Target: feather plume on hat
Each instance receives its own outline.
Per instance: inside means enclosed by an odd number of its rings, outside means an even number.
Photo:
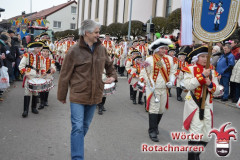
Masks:
[[[173,43],[171,41],[170,39],[161,38],[156,40],[152,43],[151,44],[149,47],[149,50],[152,51],[157,50],[155,49],[159,48],[163,46],[167,46]]]

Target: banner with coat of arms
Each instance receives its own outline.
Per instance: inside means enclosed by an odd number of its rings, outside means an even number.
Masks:
[[[192,12],[193,14],[193,32],[196,37],[205,42],[217,42],[222,41],[228,38],[234,31],[236,29],[239,15],[240,7],[240,0],[193,0]]]

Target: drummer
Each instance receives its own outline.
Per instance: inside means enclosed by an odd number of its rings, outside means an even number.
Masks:
[[[42,59],[46,72],[47,75],[46,78],[51,79],[52,79],[52,74],[54,74],[56,70],[55,63],[55,61],[49,57],[52,52],[48,46],[43,46],[41,53],[43,57],[43,59]],[[48,99],[49,91],[44,91],[46,92],[40,92],[40,105],[38,109],[39,109],[39,110],[44,108],[44,106],[48,106]]]
[[[23,56],[19,65],[19,69],[22,75],[23,74],[24,75],[23,86],[24,87],[25,86],[24,105],[24,111],[22,115],[23,119],[24,118],[28,116],[29,105],[30,101],[30,97],[32,94],[32,104],[31,109],[32,107],[32,113],[37,114],[39,113],[37,109],[36,110],[37,100],[37,94],[39,93],[29,91],[27,85],[27,81],[33,78],[40,77],[41,75],[45,75],[45,71],[46,72],[44,67],[41,55],[39,55],[40,50],[41,51],[43,44],[42,42],[32,42],[27,46],[31,52],[25,53]]]
[[[169,47],[168,54],[170,56],[173,58],[173,68],[175,74],[177,71],[178,63],[178,59],[179,58],[175,57],[176,53],[176,49],[172,44],[167,47]],[[172,97],[171,92],[171,88],[168,89],[169,93],[169,97]]]
[[[142,60],[143,60],[141,56],[139,55],[134,58],[133,59],[133,65],[131,67],[131,73],[130,73],[132,76],[131,84],[133,88],[133,104],[137,104],[136,99],[137,91],[139,90],[138,103],[142,105],[143,103],[142,98],[143,92],[141,92],[138,87],[138,82],[140,81],[139,77],[139,73],[140,74],[142,69],[141,64]],[[140,51],[139,54],[141,54]]]
[[[133,98],[133,88],[131,82],[132,78],[131,71],[131,66],[132,68],[134,61],[133,63],[133,59],[137,56],[141,54],[140,53],[138,50],[132,50],[130,54],[132,56],[128,58],[126,62],[125,68],[128,74],[128,82],[130,85],[130,100],[133,100],[134,96]]]
[[[104,105],[105,105],[106,99],[108,94],[112,94],[113,93],[111,89],[110,88],[106,89],[105,88],[110,85],[111,86],[114,88],[115,88],[115,84],[114,82],[110,84],[105,84],[104,87],[103,95],[102,100],[102,102],[98,104],[97,103],[98,110],[98,114],[101,115],[104,113],[102,112],[107,110],[106,109]],[[102,74],[102,82],[105,82],[107,78],[108,78],[106,74],[106,71],[105,68]],[[108,57],[110,61],[112,61],[111,56],[112,55],[108,54]],[[110,89],[110,93],[105,93],[109,90],[107,89]]]
[[[177,100],[179,101],[183,101],[182,96],[181,98],[182,90],[185,88],[183,83],[180,82],[183,82],[184,76],[182,71],[183,67],[184,69],[188,64],[185,60],[188,53],[191,53],[186,51],[188,50],[182,50],[184,51],[180,51],[178,54],[178,63],[177,63],[178,65],[177,70],[175,74],[176,78],[176,84]]]

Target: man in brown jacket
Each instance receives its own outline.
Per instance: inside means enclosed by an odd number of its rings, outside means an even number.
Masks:
[[[72,160],[84,160],[84,137],[86,134],[93,117],[96,105],[102,101],[102,97],[104,86],[104,84],[109,84],[117,80],[117,75],[113,67],[112,63],[109,59],[107,53],[106,48],[101,45],[101,41],[99,39],[100,24],[97,23],[91,20],[86,20],[81,23],[80,34],[80,39],[78,43],[70,48],[67,54],[63,63],[62,69],[60,74],[58,86],[58,100],[64,104],[66,102],[66,98],[68,90],[68,86],[70,86],[70,96],[71,118],[72,125],[71,138],[71,152]],[[105,82],[102,82],[102,74],[105,67],[107,78]]]

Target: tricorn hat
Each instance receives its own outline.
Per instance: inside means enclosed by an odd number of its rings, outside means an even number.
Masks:
[[[43,49],[41,50],[46,49],[50,51],[50,53],[52,53],[51,48],[50,50],[49,46],[44,45],[42,48]]]
[[[208,47],[206,46],[202,46],[200,47],[199,47],[193,50],[187,55],[186,60],[189,64],[193,62],[197,62],[198,58],[198,56],[202,55],[203,54],[208,54]]]
[[[156,40],[152,43],[151,44],[149,47],[149,50],[152,51],[157,50],[155,49],[160,48],[164,46],[168,47],[168,45],[172,43],[170,39],[160,38]]]
[[[188,56],[188,55],[193,49],[188,46],[183,46],[180,50],[178,54],[177,55],[177,56],[182,55]]]
[[[44,44],[43,42],[37,41],[38,42],[33,42],[28,44],[27,47],[28,48],[42,47]]]
[[[140,54],[139,50],[134,50],[130,52],[131,55],[135,53],[136,53],[140,55],[141,53]]]

